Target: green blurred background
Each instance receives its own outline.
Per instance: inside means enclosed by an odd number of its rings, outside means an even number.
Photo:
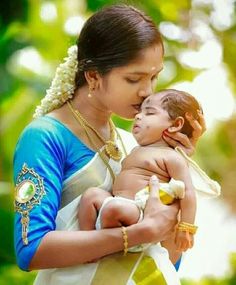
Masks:
[[[13,233],[13,198],[14,192],[12,184],[12,160],[15,144],[20,133],[26,124],[31,121],[35,106],[39,103],[50,83],[57,66],[64,57],[69,46],[73,44],[84,22],[94,11],[107,4],[118,3],[132,4],[146,11],[155,21],[159,27],[164,39],[166,53],[165,58],[165,67],[158,81],[157,90],[167,87],[175,87],[188,91],[198,98],[202,104],[207,122],[208,130],[204,135],[198,145],[195,158],[211,177],[217,180],[222,185],[222,194],[220,202],[227,211],[227,215],[218,226],[220,232],[223,226],[230,220],[235,222],[236,196],[235,186],[236,152],[235,144],[236,138],[235,94],[236,86],[236,13],[235,0],[156,0],[134,1],[92,0],[61,0],[49,1],[21,0],[11,1],[1,0],[0,5],[0,158],[0,284],[32,284],[36,272],[27,273],[20,271],[15,264],[15,260],[12,237]],[[219,276],[213,274],[191,279],[188,275],[182,274],[184,284],[236,284],[236,257],[234,253],[235,246],[227,256],[227,271]],[[116,124],[124,128],[129,129],[131,122],[114,117]],[[231,229],[232,236],[236,231],[236,227]]]

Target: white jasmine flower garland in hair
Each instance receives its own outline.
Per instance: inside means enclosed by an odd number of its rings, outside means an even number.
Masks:
[[[74,93],[75,87],[75,78],[78,66],[77,55],[77,46],[73,44],[68,50],[68,57],[64,58],[64,62],[60,64],[56,71],[54,79],[52,81],[50,88],[46,91],[46,95],[41,101],[41,105],[37,106],[35,112],[33,116],[35,118],[39,117],[63,105],[68,99],[72,98]]]

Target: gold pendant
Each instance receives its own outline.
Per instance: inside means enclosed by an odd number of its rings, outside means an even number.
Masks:
[[[106,154],[111,158],[114,160],[119,161],[121,159],[122,155],[122,153],[118,147],[113,141],[109,140],[110,141],[106,141],[105,148]]]

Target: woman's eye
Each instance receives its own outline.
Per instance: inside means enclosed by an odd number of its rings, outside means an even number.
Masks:
[[[156,75],[152,77],[151,80],[153,81],[157,80],[158,76],[159,75]]]
[[[127,82],[132,83],[137,83],[141,80],[140,79],[136,79],[126,78]]]

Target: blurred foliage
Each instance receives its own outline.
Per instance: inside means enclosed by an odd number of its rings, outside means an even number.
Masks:
[[[0,285],[32,285],[36,275],[36,272],[30,272],[26,274],[25,272],[19,270],[17,266],[15,265],[5,265],[0,267],[0,277],[1,275],[0,281]]]
[[[195,281],[187,280],[185,279],[181,280],[181,284],[184,285],[235,285],[236,283],[236,253],[232,253],[230,257],[231,272],[230,273],[227,277],[219,278],[210,277],[206,277],[202,279],[199,281]]]
[[[235,177],[236,161],[236,149],[234,143],[236,140],[236,134],[235,130],[236,122],[236,117],[235,115],[226,122],[223,122],[219,124],[216,131],[210,136],[206,136],[200,141],[198,150],[201,154],[201,163],[208,172],[214,178],[220,183],[223,190],[221,196],[223,198],[228,202],[228,204],[231,208],[232,212],[235,212],[236,198],[236,191],[234,191],[236,181]],[[210,147],[211,151],[206,147],[206,145]],[[212,155],[213,152],[216,155]]]
[[[69,35],[65,30],[65,23],[70,17],[81,15],[86,18],[98,9],[108,4],[117,3],[129,3],[141,8],[154,19],[155,23],[166,22],[173,23],[188,33],[188,41],[175,40],[164,36],[165,52],[165,61],[171,64],[175,69],[174,75],[169,75],[165,79],[161,76],[158,83],[158,90],[177,82],[185,80],[191,81],[204,69],[187,67],[180,63],[178,55],[187,48],[197,51],[202,43],[192,27],[193,18],[196,20],[205,19],[212,33],[221,45],[223,50],[223,64],[228,72],[228,83],[234,94],[236,90],[236,41],[235,6],[232,26],[222,29],[217,29],[210,21],[212,14],[213,6],[209,0],[207,5],[193,5],[190,0],[181,0],[177,1],[167,0],[125,1],[101,0],[65,0],[43,1],[25,0],[11,1],[1,0],[0,5],[0,74],[1,78],[0,91],[0,229],[0,265],[0,284],[32,284],[35,273],[26,274],[17,269],[16,265],[10,265],[15,263],[12,238],[13,228],[13,209],[12,162],[15,145],[20,134],[24,127],[32,118],[35,106],[39,103],[50,83],[57,65],[66,54],[67,48],[75,42],[76,35]],[[236,140],[236,118],[233,116],[226,121],[220,122],[211,132],[206,134],[200,141],[196,158],[212,177],[222,183],[223,195],[235,211],[236,193],[234,189],[236,182],[235,174],[236,164],[236,150],[234,144]],[[206,278],[199,283],[187,280],[183,281],[183,284],[200,284],[204,285],[217,284],[236,284],[236,256],[232,255],[232,274],[222,279]],[[116,124],[126,129],[130,128],[131,122],[114,117]],[[30,55],[34,58],[33,64],[22,62],[25,56]]]

